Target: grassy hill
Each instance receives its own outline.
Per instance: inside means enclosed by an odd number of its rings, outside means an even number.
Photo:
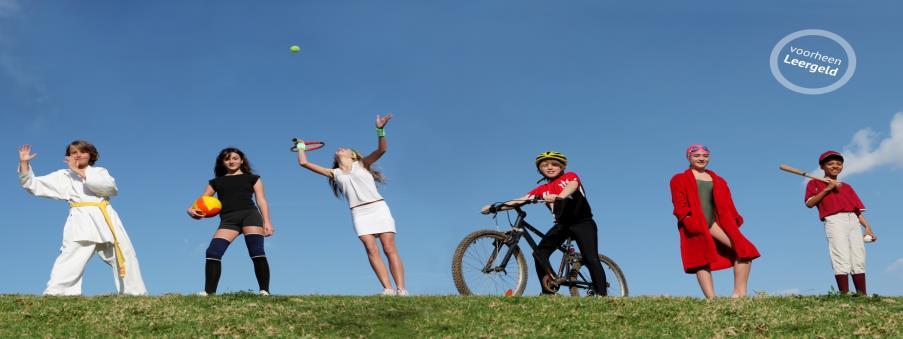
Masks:
[[[800,297],[755,297],[742,300],[719,299],[711,302],[693,298],[649,297],[615,298],[527,297],[479,297],[433,296],[412,297],[282,296],[260,297],[249,292],[210,297],[172,295],[149,297],[53,297],[0,295],[0,337],[54,337],[165,336],[169,337],[226,336],[399,337],[534,337],[538,336],[553,337],[686,337],[779,336],[833,337],[844,336],[903,337],[903,297],[804,296]]]

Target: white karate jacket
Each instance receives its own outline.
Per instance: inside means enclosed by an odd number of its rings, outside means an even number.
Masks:
[[[105,168],[88,166],[85,171],[85,178],[83,179],[68,169],[59,170],[44,176],[35,176],[31,166],[27,173],[18,173],[21,185],[30,193],[36,196],[73,202],[98,202],[118,194],[115,180]],[[63,241],[87,241],[97,243],[113,243],[113,238],[99,207],[79,207],[71,208],[64,227],[63,236]],[[108,206],[108,211],[120,242],[127,236],[120,219],[118,215],[112,206]]]

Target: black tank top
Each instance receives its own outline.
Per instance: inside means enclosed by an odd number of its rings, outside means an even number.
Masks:
[[[252,198],[254,191],[253,187],[260,177],[252,174],[239,174],[241,175],[224,176],[215,178],[209,181],[210,186],[216,191],[218,198],[222,204],[221,214],[237,211],[257,208]]]

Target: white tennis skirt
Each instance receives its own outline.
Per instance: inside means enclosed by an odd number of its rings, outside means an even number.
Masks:
[[[395,222],[385,201],[380,201],[369,204],[352,208],[352,218],[355,230],[358,236],[390,232],[396,234]]]

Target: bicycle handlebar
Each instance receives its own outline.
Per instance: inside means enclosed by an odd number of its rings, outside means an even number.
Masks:
[[[543,202],[545,202],[545,199],[539,197],[535,197],[531,199],[518,199],[510,200],[503,202],[498,202],[491,204],[486,214],[496,214],[502,210],[501,208],[505,206],[515,210],[520,211],[520,206],[527,204],[533,204]],[[522,202],[522,204],[516,205],[506,205],[507,202]],[[558,196],[555,200],[562,200],[564,199]]]

